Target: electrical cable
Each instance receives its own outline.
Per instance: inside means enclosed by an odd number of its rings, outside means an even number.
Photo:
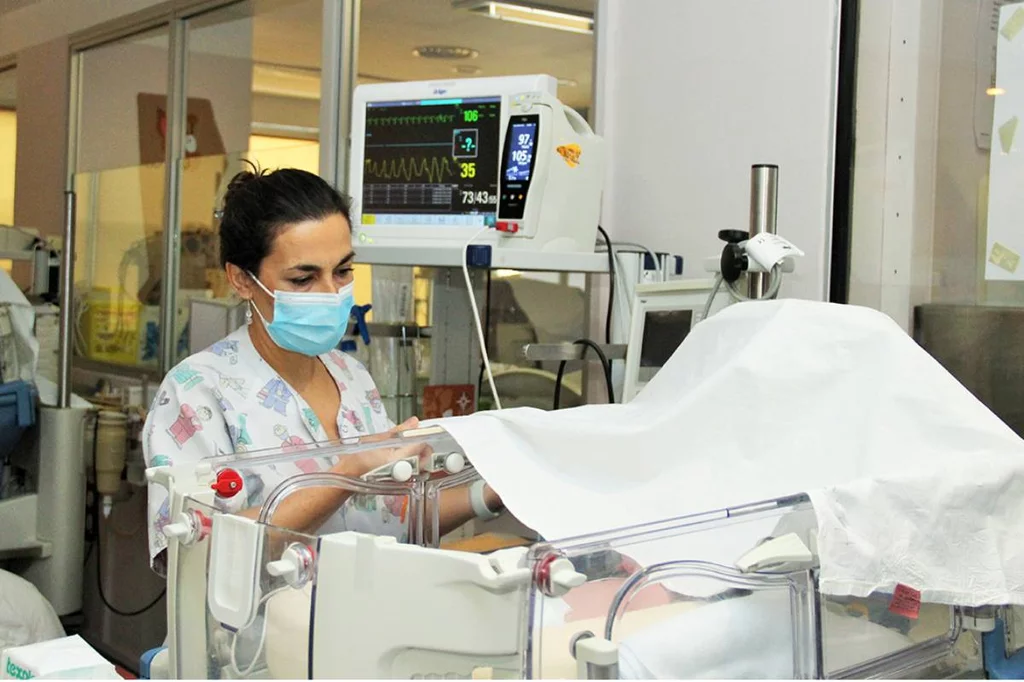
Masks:
[[[625,242],[619,241],[615,243],[616,250],[621,253],[640,253],[645,254],[650,257],[656,268],[658,265],[658,258],[651,249],[641,244],[634,242]],[[631,247],[626,250],[620,247]]]
[[[776,265],[772,267],[770,275],[770,285],[764,296],[759,299],[752,299],[741,292],[737,289],[734,282],[726,282],[728,288],[734,299],[738,301],[763,300],[775,299],[778,294],[781,284],[782,276],[781,265]]]
[[[614,393],[611,375],[611,365],[606,355],[596,343],[589,339],[579,339],[573,342],[573,345],[582,345],[595,351],[601,363],[605,380],[609,405],[614,403]],[[562,383],[566,366],[568,361],[561,360],[557,371],[553,405],[553,410],[558,410],[560,406],[560,400]]]
[[[485,299],[484,308],[485,312],[484,323],[484,342],[486,347],[489,348],[491,327],[491,306],[492,284],[492,272],[488,268],[486,279]],[[477,386],[477,397],[482,394],[485,369],[483,361],[481,360],[479,371]]]
[[[247,678],[254,670],[262,654],[265,646],[267,626],[266,621],[266,613],[264,612],[259,642],[255,653],[244,671],[240,670],[238,666],[236,650],[239,637],[239,632],[234,632],[232,636],[232,643],[230,649],[230,663],[231,671],[236,674],[239,678]],[[282,586],[270,591],[260,599],[259,606],[263,606],[269,599],[279,593],[289,589],[288,586]]]
[[[465,243],[462,250],[462,261],[461,265],[472,312],[481,349],[481,355],[483,360],[488,381],[496,409],[502,409],[499,395],[496,389],[488,352],[486,345],[486,341],[471,278],[469,273],[468,260],[469,248],[476,239],[491,228],[484,227]]]
[[[141,615],[151,610],[163,599],[166,593],[165,586],[156,597],[144,607],[133,611],[123,611],[113,606],[107,598],[104,592],[102,574],[103,555],[101,542],[102,534],[100,526],[99,492],[93,489],[93,521],[95,525],[95,543],[97,558],[96,572],[98,593],[103,604],[108,610],[116,615],[127,618]],[[97,444],[98,438],[94,437],[93,448],[94,475],[97,450]]]
[[[605,343],[611,345],[611,328],[615,288],[616,264],[613,244],[607,233],[602,226],[598,225],[597,229],[607,245],[609,269],[609,291],[606,317],[605,336]]]
[[[722,275],[719,272],[715,277],[714,284],[711,292],[709,295],[701,316],[701,321],[702,321],[708,318],[713,302],[719,291],[724,280]]]
[[[721,286],[724,282],[730,295],[735,301],[740,302],[756,300],[768,300],[775,299],[779,292],[781,286],[782,274],[781,265],[774,265],[770,274],[771,280],[771,284],[763,297],[759,299],[753,299],[745,295],[736,288],[735,283],[731,282],[725,282],[723,276],[719,272],[715,278],[714,285],[703,310],[701,321],[705,320],[709,315],[714,300],[719,292]]]

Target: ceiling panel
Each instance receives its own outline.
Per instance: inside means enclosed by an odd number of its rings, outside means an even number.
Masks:
[[[452,8],[450,0],[363,0],[360,37],[359,70],[364,82],[379,80],[427,80],[463,77],[547,73],[566,81],[560,88],[560,96],[566,103],[579,108],[589,107],[592,94],[593,36],[507,22]],[[275,84],[273,72],[282,79],[282,67],[290,67],[292,71],[314,70],[320,67],[320,2],[293,2],[280,4],[261,4],[253,20],[253,59],[267,66],[256,71],[256,88],[294,89],[302,74],[291,73],[287,86]],[[475,59],[455,60],[424,59],[413,55],[414,48],[425,45],[467,46],[479,52]],[[560,6],[580,11],[593,11],[594,0],[560,0]],[[314,94],[317,89],[316,71],[305,79]],[[462,74],[456,71],[456,67],[469,67],[476,73]]]

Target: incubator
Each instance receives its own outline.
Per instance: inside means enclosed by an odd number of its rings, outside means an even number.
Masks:
[[[706,678],[939,677],[975,673],[982,665],[979,630],[988,630],[992,614],[912,601],[901,594],[876,594],[864,599],[829,598],[819,591],[814,514],[807,497],[797,496],[525,547],[511,547],[484,555],[443,546],[439,526],[443,490],[475,481],[477,475],[459,445],[444,428],[431,425],[388,440],[363,439],[327,445],[315,450],[261,452],[210,459],[198,468],[151,468],[149,478],[171,490],[168,556],[169,675],[178,678],[582,678],[593,679]],[[290,530],[274,523],[290,497],[310,487],[352,494],[346,505],[367,506],[372,498],[402,519],[393,536],[368,536],[347,524],[345,512],[318,529]],[[400,449],[394,462],[358,480],[319,470],[277,481],[274,466],[303,459],[319,467],[378,448]],[[635,558],[659,545],[674,558],[643,566]],[[721,560],[721,546],[745,547],[731,562]]]

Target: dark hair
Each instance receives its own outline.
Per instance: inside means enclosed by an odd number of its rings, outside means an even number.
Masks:
[[[230,182],[225,196],[220,219],[220,253],[222,265],[229,263],[257,275],[263,259],[269,254],[273,241],[284,226],[310,220],[321,220],[329,216],[339,214],[350,221],[350,202],[319,176],[299,169],[285,168],[269,172],[253,167],[253,171],[242,171],[235,175]]]

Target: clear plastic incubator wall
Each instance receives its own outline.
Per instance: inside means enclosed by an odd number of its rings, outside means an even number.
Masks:
[[[788,678],[943,677],[973,673],[981,667],[979,630],[995,616],[937,605],[905,603],[898,596],[880,594],[867,599],[828,599],[817,591],[813,512],[805,496],[783,499],[566,540],[500,550],[488,555],[440,548],[439,521],[444,490],[472,483],[478,476],[453,438],[440,427],[426,427],[391,440],[330,445],[315,452],[331,461],[377,449],[400,449],[393,463],[361,479],[315,471],[272,484],[275,464],[309,458],[310,451],[248,453],[219,458],[198,469],[150,469],[150,479],[171,489],[168,556],[170,676],[177,678],[390,678],[394,679],[529,678],[647,679],[656,678]],[[394,537],[365,535],[354,529],[324,527],[308,534],[273,525],[302,490],[349,497],[346,506],[385,509],[399,522]],[[723,549],[736,548],[734,562],[722,562]]]

